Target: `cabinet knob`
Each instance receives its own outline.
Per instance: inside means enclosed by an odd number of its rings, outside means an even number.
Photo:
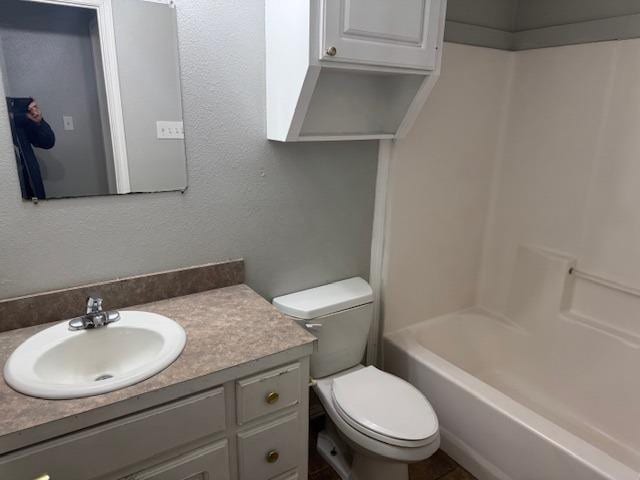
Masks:
[[[44,474],[34,479],[35,480],[50,480],[50,476],[48,474]]]
[[[278,402],[279,398],[279,394],[276,392],[270,392],[265,398],[267,404],[272,405]]]
[[[333,47],[328,48],[326,52],[327,55],[330,56],[336,56],[337,52],[337,51],[336,47],[332,46]]]
[[[279,454],[277,450],[272,450],[268,452],[266,456],[266,459],[268,463],[273,463],[277,462],[279,458]]]

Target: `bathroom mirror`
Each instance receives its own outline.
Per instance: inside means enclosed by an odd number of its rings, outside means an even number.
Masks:
[[[1,0],[0,31],[0,67],[12,138],[5,139],[13,142],[22,198],[35,201],[56,198],[166,191],[185,191],[187,181],[177,36],[176,9],[171,1],[155,0]]]

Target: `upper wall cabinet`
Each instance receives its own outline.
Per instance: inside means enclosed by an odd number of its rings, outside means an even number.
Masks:
[[[439,35],[438,21],[442,2],[435,0],[326,0],[324,4],[323,17],[322,47],[320,53],[320,60],[428,70],[434,70],[436,66]]]
[[[385,139],[401,137],[408,132],[439,76],[446,9],[446,0],[266,0],[267,131],[269,139],[281,141],[308,141]]]

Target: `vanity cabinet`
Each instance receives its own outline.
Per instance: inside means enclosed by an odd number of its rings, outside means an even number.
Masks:
[[[237,421],[240,426],[255,419],[297,404],[300,400],[299,386],[301,381],[299,364],[293,364],[282,368],[241,380],[236,383],[237,411]]]
[[[37,480],[46,478],[53,480],[289,480],[307,477],[308,407],[308,384],[309,366],[308,357],[263,371],[259,360],[240,377],[228,379],[222,384],[191,395],[78,432],[0,456],[0,479]]]
[[[277,419],[272,422],[258,426],[253,429],[239,433],[238,437],[239,453],[240,480],[268,480],[287,471],[295,468],[298,461],[300,445],[291,440],[297,437],[296,433],[300,428],[300,422],[308,419],[300,419],[297,414],[293,414]]]
[[[440,0],[406,0],[400,1],[378,0],[324,0],[324,7],[322,15],[322,41],[320,51],[320,60],[330,62],[340,62],[425,70],[435,70],[439,43],[440,12],[445,4]]]
[[[175,480],[179,479],[192,480],[230,480],[228,460],[229,456],[227,440],[212,445],[206,446],[184,455],[178,458],[129,476],[122,480]]]

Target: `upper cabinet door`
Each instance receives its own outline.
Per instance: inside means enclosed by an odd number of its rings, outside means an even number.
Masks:
[[[426,70],[434,70],[437,65],[442,10],[446,7],[446,0],[321,0],[323,4],[322,20],[323,24],[320,56],[321,60]]]

